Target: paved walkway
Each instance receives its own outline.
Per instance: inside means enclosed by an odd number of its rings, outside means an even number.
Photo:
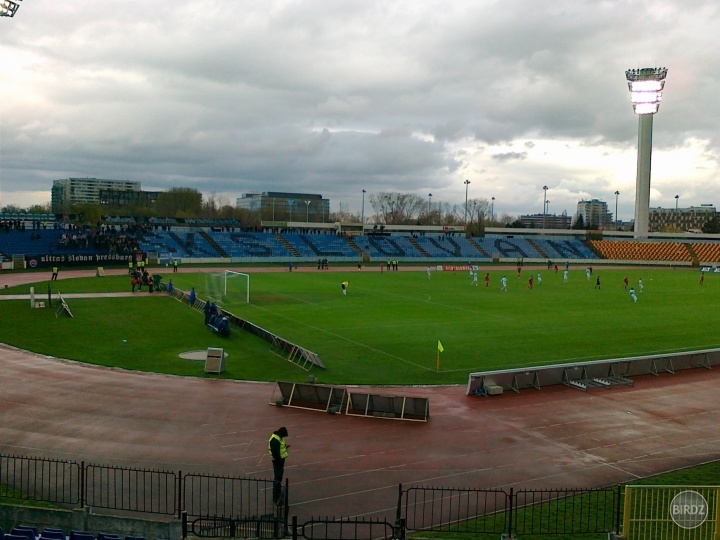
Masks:
[[[511,486],[529,488],[589,487],[632,482],[637,478],[720,459],[720,370],[701,369],[635,378],[635,386],[582,392],[560,386],[482,398],[464,396],[465,387],[393,388],[372,389],[383,394],[428,397],[431,417],[428,423],[353,417],[270,406],[275,385],[166,376],[95,367],[32,354],[0,345],[0,452],[160,469],[272,478],[272,469],[267,453],[267,436],[281,425],[288,427],[291,447],[286,473],[290,482],[291,512],[301,518],[324,515],[365,515],[394,517],[398,484],[494,488]]]

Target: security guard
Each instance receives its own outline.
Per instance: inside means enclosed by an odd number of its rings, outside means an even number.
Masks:
[[[268,443],[268,449],[272,460],[274,476],[273,489],[273,500],[276,505],[281,499],[281,490],[284,473],[284,468],[285,460],[288,456],[288,448],[291,446],[286,444],[285,439],[288,435],[287,427],[281,427],[270,436]]]

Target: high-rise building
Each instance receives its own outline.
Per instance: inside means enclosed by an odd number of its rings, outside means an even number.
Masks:
[[[608,227],[613,223],[612,214],[608,212],[607,203],[596,199],[590,200],[582,200],[577,203],[577,215],[582,217],[585,228],[592,228],[603,229]]]
[[[57,214],[65,213],[69,212],[72,205],[86,203],[100,203],[101,197],[101,191],[135,191],[139,192],[141,188],[140,182],[123,180],[114,180],[91,178],[67,178],[53,181],[51,196],[52,213]]]
[[[330,202],[319,194],[314,194],[279,192],[254,192],[245,194],[240,198],[236,198],[236,207],[259,212],[261,221],[309,222],[326,223],[329,216]]]
[[[651,208],[649,211],[649,230],[652,232],[664,232],[673,231],[684,232],[701,230],[703,226],[707,222],[714,218],[717,214],[716,208],[711,204],[703,204],[699,207],[679,208]]]
[[[569,229],[571,226],[571,219],[564,211],[561,215],[551,214],[520,215],[520,220],[526,228],[549,229]]]

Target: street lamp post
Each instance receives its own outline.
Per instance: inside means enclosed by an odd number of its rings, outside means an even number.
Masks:
[[[615,214],[616,230],[618,229],[618,225],[619,221],[618,216],[618,199],[620,192],[616,190],[614,194],[615,194],[616,199],[615,210]]]
[[[311,200],[305,200],[306,208],[306,223],[309,223],[309,207],[311,203]]]
[[[634,112],[639,116],[638,133],[638,150],[636,184],[635,217],[634,238],[639,239],[648,238],[651,166],[653,115],[658,111],[667,74],[667,68],[644,68],[627,70],[626,75]]]
[[[361,218],[361,222],[363,226],[363,234],[364,232],[364,203],[366,190],[364,188],[362,191],[362,203]]]
[[[428,225],[431,224],[431,207],[432,193],[429,193],[428,196]]]
[[[494,195],[491,199],[491,222],[494,222],[494,205],[495,199]]]
[[[468,187],[470,183],[470,182],[467,178],[464,182],[464,183],[466,187],[465,210],[465,217],[464,219],[465,223],[466,228],[467,226],[468,206]]]
[[[678,211],[679,195],[676,194],[675,197],[676,202],[676,206],[675,208],[676,212]]]
[[[546,225],[546,218],[547,198],[547,194],[548,186],[546,185],[542,188],[544,192],[543,218],[543,229],[545,229]]]

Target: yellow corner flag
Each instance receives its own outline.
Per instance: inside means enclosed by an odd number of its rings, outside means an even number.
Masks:
[[[444,347],[439,339],[437,342],[437,351],[436,369],[436,373],[439,373],[440,365],[440,354],[444,351]]]

